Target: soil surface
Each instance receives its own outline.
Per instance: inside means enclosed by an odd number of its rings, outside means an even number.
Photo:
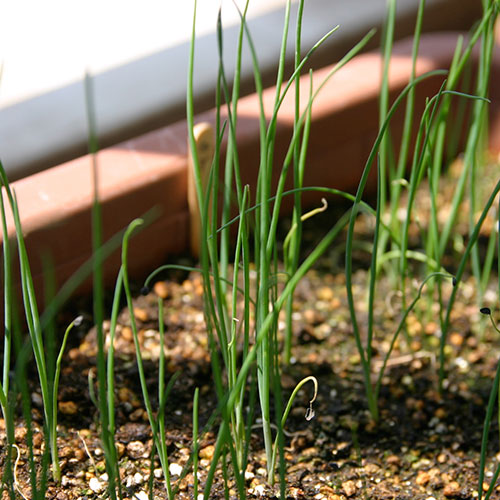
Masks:
[[[314,404],[315,418],[309,422],[304,419],[313,388],[304,385],[287,422],[286,449],[288,498],[339,499],[343,498],[406,499],[474,498],[477,494],[478,468],[482,426],[487,402],[499,355],[497,338],[486,323],[481,342],[473,332],[478,329],[480,318],[476,307],[458,302],[449,338],[446,389],[441,397],[437,390],[437,346],[439,333],[434,311],[423,311],[421,318],[410,316],[408,330],[413,352],[405,345],[393,353],[383,384],[379,403],[381,414],[379,425],[375,425],[367,411],[359,360],[347,311],[343,276],[311,272],[296,291],[295,342],[292,364],[283,370],[283,389],[288,394],[303,377],[314,374],[319,383],[318,397]],[[195,387],[200,387],[200,427],[205,424],[216,405],[202,309],[202,289],[199,277],[192,275],[183,282],[159,281],[150,295],[136,298],[135,313],[139,321],[141,345],[153,403],[157,389],[157,363],[159,352],[157,293],[165,297],[165,316],[168,377],[180,372],[166,406],[168,445],[172,471],[180,471],[189,459],[191,443],[192,400]],[[95,377],[96,333],[80,327],[81,342],[67,351],[61,378],[59,397],[59,445],[63,477],[61,486],[49,486],[48,498],[67,499],[100,498],[100,488],[103,484],[103,453],[98,436],[99,416],[89,394],[89,373]],[[152,444],[147,415],[143,405],[128,314],[123,311],[117,333],[116,352],[117,440],[126,498],[148,491],[148,479],[151,473],[150,455]],[[266,485],[263,443],[259,428],[252,432],[252,450],[247,475],[249,497],[274,498],[273,491]],[[388,335],[393,331],[400,314],[397,297],[388,297],[373,350],[377,353],[387,350]],[[29,477],[25,468],[27,452],[25,428],[21,423],[15,432],[22,459],[18,465],[18,485],[29,499]],[[201,484],[210,462],[217,429],[213,429],[202,437],[200,454]],[[40,393],[32,393],[35,453],[41,453],[42,440]],[[153,466],[155,498],[166,498],[157,459]],[[188,473],[181,481],[177,498],[190,498],[192,475]],[[498,437],[496,426],[491,435],[490,472],[500,456],[494,458]],[[223,498],[221,474],[214,489],[213,498]],[[358,292],[363,295],[364,272],[357,272]],[[473,294],[472,285],[463,282],[461,296]]]
[[[301,379],[312,374],[319,382],[319,392],[313,407],[316,415],[310,422],[304,418],[312,395],[312,383],[301,389],[286,424],[285,449],[287,492],[288,499],[371,499],[376,500],[437,499],[475,499],[478,494],[479,457],[483,424],[488,399],[500,354],[500,339],[486,317],[479,315],[474,282],[470,279],[460,283],[446,349],[446,377],[442,396],[438,391],[439,308],[435,294],[423,297],[407,321],[407,334],[401,336],[390,359],[379,398],[380,419],[377,425],[368,414],[360,362],[347,305],[341,244],[326,255],[298,286],[295,296],[293,360],[282,371],[283,401]],[[157,408],[159,340],[157,298],[163,298],[167,371],[167,379],[179,372],[166,405],[167,441],[172,478],[179,499],[192,498],[193,474],[188,462],[191,453],[193,396],[196,386],[200,391],[200,430],[218,406],[211,377],[211,364],[203,314],[201,277],[194,273],[188,276],[178,272],[155,284],[149,295],[138,295],[133,304],[140,331],[139,336],[152,405]],[[59,452],[62,470],[62,484],[49,483],[46,497],[61,500],[105,498],[104,456],[99,437],[99,416],[89,389],[89,380],[96,393],[96,332],[88,313],[82,325],[74,329],[64,358],[59,390]],[[124,498],[147,500],[151,486],[154,499],[167,498],[159,460],[151,461],[152,438],[140,387],[129,315],[124,308],[120,315],[116,339],[116,439],[120,462]],[[373,373],[376,378],[380,363],[401,318],[401,298],[387,278],[377,284]],[[245,474],[248,498],[279,498],[279,488],[267,486],[262,434],[258,426],[252,429],[249,464]],[[20,455],[16,469],[17,490],[26,498],[31,498],[26,429],[20,419],[15,433]],[[30,376],[35,459],[40,460],[44,447],[41,398],[35,371]],[[200,484],[202,488],[213,455],[217,424],[200,437]],[[485,489],[500,459],[498,425],[494,420],[490,434]],[[366,271],[359,269],[354,276],[354,292],[363,330],[366,316]],[[218,472],[210,499],[224,498],[223,472]],[[488,305],[495,311],[495,276],[492,290],[487,292],[482,305]],[[72,309],[59,319],[65,326],[80,310]],[[320,226],[337,216],[332,210],[317,220]],[[412,300],[420,283],[414,282],[407,298]],[[445,304],[452,284],[443,284]],[[234,484],[229,497],[237,498]],[[490,498],[500,498],[500,488]],[[109,332],[109,321],[103,327]],[[5,444],[5,431],[0,436]]]

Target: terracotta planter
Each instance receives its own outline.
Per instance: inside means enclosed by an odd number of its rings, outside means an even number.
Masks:
[[[133,219],[153,210],[156,218],[133,240],[130,251],[130,270],[133,275],[138,276],[167,261],[169,255],[181,253],[188,248],[189,224],[187,197],[187,144],[185,122],[178,123],[101,151],[97,156],[99,195],[102,205],[104,236],[108,238],[124,228]],[[377,101],[381,60],[378,51],[356,57],[329,81],[315,103],[308,158],[306,184],[326,186],[349,190],[355,190],[378,128]],[[91,210],[93,195],[92,159],[86,156],[12,183],[18,198],[27,246],[36,286],[40,288],[43,276],[41,256],[49,252],[54,263],[58,283],[64,283],[91,254]],[[258,164],[258,108],[255,94],[240,100],[238,134],[241,168],[245,175],[244,182],[254,183]],[[418,64],[418,75],[434,69],[449,67],[458,34],[423,35]],[[391,97],[395,97],[407,84],[411,68],[411,40],[395,43],[390,79]],[[492,70],[491,139],[491,148],[500,150],[500,58],[498,53]],[[293,99],[285,101],[279,117],[276,153],[276,159],[283,158],[291,134],[293,119]],[[443,81],[443,76],[424,80],[417,88],[417,114],[421,113],[426,96],[434,95]],[[120,260],[120,253],[116,250],[106,262],[106,278],[109,285],[115,279]],[[314,78],[317,86],[331,68],[315,71]],[[197,116],[197,121],[214,121],[214,111]],[[401,129],[402,112],[393,120],[393,131]],[[274,92],[272,88],[265,91],[266,103],[272,100]]]

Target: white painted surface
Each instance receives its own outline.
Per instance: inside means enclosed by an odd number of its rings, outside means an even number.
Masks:
[[[0,2],[0,60],[3,66],[3,73],[0,85],[0,108],[81,80],[86,70],[93,74],[101,73],[185,42],[190,39],[194,2],[187,0],[18,0]],[[218,10],[222,3],[223,25],[227,27],[239,23],[239,15],[231,0],[198,0],[197,32],[200,36],[214,31]],[[284,5],[286,0],[251,0],[248,13],[249,20]],[[243,2],[238,0],[239,7],[243,7]]]
[[[101,140],[111,142],[178,119],[182,116],[186,90],[186,79],[193,0],[6,0],[0,3],[0,60],[3,64],[3,75],[0,84],[0,159],[13,179],[37,169],[45,168],[86,151],[87,125],[82,77],[87,69],[93,76],[97,129]],[[329,47],[352,45],[374,26],[380,26],[385,16],[386,0],[306,0],[305,5],[302,40],[304,52],[338,23],[341,27],[331,38]],[[195,96],[209,96],[211,106],[216,79],[218,61],[215,25],[220,1],[223,8],[225,70],[229,76],[233,71],[239,17],[232,0],[198,0],[197,34],[195,69]],[[274,70],[278,60],[286,0],[250,0],[249,24],[262,70]],[[416,12],[417,0],[398,0],[398,16]],[[293,1],[289,53],[292,57],[297,0]],[[242,79],[251,79],[251,62],[247,52],[242,69]],[[427,0],[427,7],[442,4],[450,0]],[[241,6],[245,0],[237,0]]]

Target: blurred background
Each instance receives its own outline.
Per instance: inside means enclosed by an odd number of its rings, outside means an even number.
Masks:
[[[185,113],[186,75],[194,2],[166,0],[18,0],[0,4],[0,61],[2,69],[0,85],[0,156],[11,181],[86,154],[88,132],[83,78],[87,72],[92,78],[99,147],[105,147],[182,119]],[[371,27],[377,27],[380,36],[387,0],[306,0],[303,27],[303,46],[304,54],[322,35],[338,24],[340,28],[314,57],[310,65],[317,67],[333,63],[345,54]],[[244,1],[199,0],[198,4],[195,78],[196,82],[196,112],[213,108],[217,65],[216,23],[218,10],[222,7],[225,66],[229,76],[233,70],[239,15],[234,3],[243,8]],[[266,86],[273,83],[280,44],[286,0],[251,0],[248,12],[249,24],[257,50]],[[466,30],[481,14],[481,0],[427,0],[424,30]],[[411,35],[419,2],[415,0],[399,0],[396,39]],[[253,91],[250,60],[247,56],[243,68],[243,93]],[[293,61],[294,30],[297,1],[293,1],[289,61]]]

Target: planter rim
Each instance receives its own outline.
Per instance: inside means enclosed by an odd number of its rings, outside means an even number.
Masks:
[[[156,207],[158,218],[136,238],[131,247],[131,272],[141,274],[164,262],[167,256],[184,251],[189,247],[189,223],[187,200],[187,155],[186,122],[181,121],[174,124],[103,150],[97,154],[99,195],[102,204],[104,236],[108,238],[124,228],[130,221]],[[51,253],[58,282],[63,283],[91,254],[91,209],[93,197],[92,159],[88,155],[11,183],[18,199],[22,224],[35,281],[41,286],[43,267],[40,256],[47,251]],[[315,127],[308,153],[309,185],[328,185],[343,189],[355,188],[358,179],[378,125],[372,116],[376,113],[381,59],[379,52],[369,52],[356,57],[336,74],[324,88],[313,108],[313,122]],[[248,171],[255,168],[255,159],[258,154],[258,108],[255,94],[240,99],[239,110],[238,141],[242,148],[240,154]],[[422,36],[417,74],[446,67],[451,60],[459,33],[435,33]],[[411,70],[411,40],[395,42],[390,77],[391,96],[395,96],[407,83]],[[284,102],[278,121],[277,155],[284,155],[293,124],[293,98]],[[492,86],[490,114],[491,126],[491,147],[498,150],[500,145],[500,85]],[[110,283],[114,280],[119,264],[119,256],[116,252],[106,266],[106,276]],[[500,78],[500,58],[497,52],[492,70],[492,78]],[[196,122],[213,121],[214,111],[209,111],[196,116]],[[321,80],[330,68],[324,68],[314,73],[315,83]],[[264,91],[264,101],[269,102],[274,94],[274,88]],[[437,89],[442,79],[428,83]],[[324,166],[325,150],[331,164]],[[10,219],[8,228],[12,234],[13,225]],[[349,164],[350,168],[337,168]]]
[[[185,82],[187,77],[188,43],[177,45],[105,71],[93,74],[93,90],[96,113],[98,139],[101,147],[107,147],[175,122],[184,116]],[[11,179],[17,179],[34,172],[86,154],[88,141],[84,85],[79,76],[77,82],[14,104],[0,107],[0,150]],[[312,57],[311,66],[316,69],[339,59],[349,50],[374,26],[377,30],[369,48],[374,48],[379,43],[386,12],[386,0],[351,0],[347,1],[307,0],[303,22],[302,45],[305,53],[327,32],[336,24],[341,26]],[[259,56],[265,86],[275,83],[275,64],[280,52],[281,34],[284,12],[283,5],[248,21]],[[423,32],[441,30],[468,30],[481,15],[482,8],[480,0],[461,2],[454,0],[427,0],[423,22]],[[217,77],[217,35],[213,32],[205,35],[197,42],[195,97],[197,110],[209,110],[213,105],[213,90]],[[397,0],[395,39],[400,39],[413,34],[418,4],[415,0]],[[238,33],[238,26],[227,26],[224,31],[224,45],[227,75],[233,72]],[[252,65],[249,57],[242,62],[242,95],[253,91]],[[288,60],[289,68],[293,65],[293,36],[289,36]],[[13,77],[7,58],[3,83]],[[295,5],[291,10],[292,26],[296,15]],[[22,80],[37,80],[28,76]],[[82,66],[81,75],[86,71]],[[13,67],[23,67],[16,63]]]

